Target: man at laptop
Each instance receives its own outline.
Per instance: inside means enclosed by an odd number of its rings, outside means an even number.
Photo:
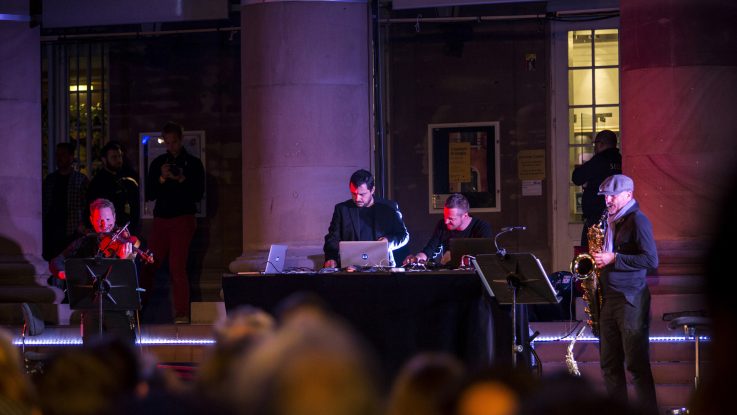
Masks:
[[[487,222],[469,215],[469,203],[466,197],[458,193],[450,195],[445,202],[443,213],[444,218],[437,223],[432,236],[422,251],[414,255],[408,255],[402,264],[423,263],[429,260],[445,264],[450,261],[449,241],[453,238],[492,238],[493,234],[491,225]]]
[[[339,264],[339,241],[387,241],[389,250],[389,257],[393,263],[392,251],[405,245],[409,239],[409,235],[396,202],[389,200],[374,197],[374,179],[371,173],[362,169],[353,173],[349,181],[349,187],[352,198],[335,205],[334,211],[328,232],[325,237],[324,249],[325,259],[324,268],[336,268]]]

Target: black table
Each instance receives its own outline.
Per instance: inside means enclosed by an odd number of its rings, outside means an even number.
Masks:
[[[445,351],[457,356],[471,368],[483,367],[492,363],[510,363],[512,338],[511,320],[508,311],[500,309],[495,299],[489,297],[476,274],[472,272],[449,271],[443,272],[383,273],[284,274],[268,275],[224,275],[222,281],[226,310],[231,310],[240,305],[248,304],[273,313],[285,297],[298,292],[311,292],[321,297],[335,313],[345,318],[373,347],[383,364],[386,376],[393,376],[406,361],[418,352],[429,351]]]

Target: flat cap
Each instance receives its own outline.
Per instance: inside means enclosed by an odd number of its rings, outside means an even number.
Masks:
[[[617,174],[618,175],[613,175],[606,178],[599,187],[598,195],[615,195],[625,191],[634,191],[634,184],[632,179],[625,175]]]

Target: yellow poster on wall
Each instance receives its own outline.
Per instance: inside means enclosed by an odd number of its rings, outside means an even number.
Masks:
[[[469,142],[449,142],[449,183],[456,183],[471,182],[471,147]]]
[[[518,176],[519,180],[541,180],[545,179],[545,150],[541,149],[536,150],[523,150],[518,153]]]

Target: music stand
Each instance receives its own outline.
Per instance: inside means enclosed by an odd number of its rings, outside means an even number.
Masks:
[[[112,258],[73,258],[65,260],[65,268],[67,279],[67,291],[70,308],[74,310],[97,310],[99,314],[99,335],[103,333],[103,311],[123,311],[140,309],[140,301],[136,268],[133,260]]]
[[[554,290],[540,261],[532,253],[515,253],[506,255],[490,254],[480,254],[471,260],[482,282],[490,296],[495,297],[500,304],[512,304],[513,348],[513,364],[517,365],[517,354],[523,352],[523,346],[517,343],[516,304],[557,304],[561,299]]]

